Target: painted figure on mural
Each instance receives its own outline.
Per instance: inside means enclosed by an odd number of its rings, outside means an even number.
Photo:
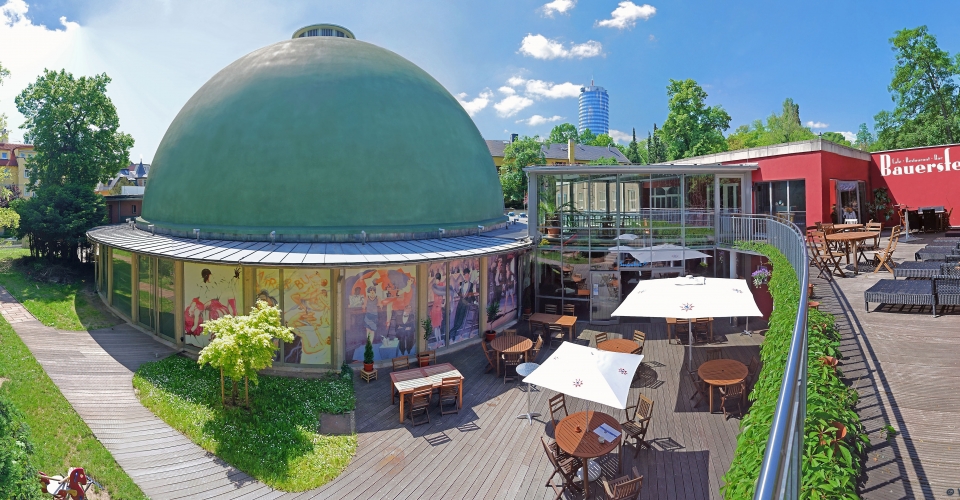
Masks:
[[[293,330],[295,341],[285,345],[285,362],[307,364],[323,364],[331,362],[329,349],[331,345],[329,294],[329,271],[321,271],[297,270],[284,272],[284,317],[288,326]]]
[[[402,314],[395,317],[389,332],[398,340],[398,351],[400,355],[408,355],[415,354],[416,350],[416,331],[417,327],[415,317],[412,311],[412,307],[409,303],[403,310]]]
[[[413,330],[414,340],[408,343],[406,352],[414,352],[416,348],[416,266],[385,269],[348,270],[345,277],[345,288],[350,291],[348,296],[344,329],[345,351],[349,362],[360,362],[363,358],[364,347],[368,338],[373,345],[375,360],[388,359],[398,354],[400,340],[396,335],[395,328],[402,319],[402,312],[408,309],[413,312],[406,318],[414,317]]]
[[[430,346],[435,349],[444,346],[443,333],[446,290],[447,285],[440,270],[442,268],[442,264],[433,277],[430,288],[431,292],[431,298],[429,314],[432,328],[433,340]]]
[[[460,282],[457,287],[456,291],[457,299],[457,305],[451,335],[456,331],[457,341],[464,333],[465,327],[473,325],[479,318],[479,292],[470,269],[465,267],[460,274]]]
[[[223,267],[213,267],[219,272],[228,273],[232,271],[232,275],[218,277],[211,268],[203,267],[199,273],[199,281],[193,283],[192,290],[194,296],[189,299],[184,310],[184,324],[185,342],[193,346],[202,347],[206,346],[211,339],[203,333],[203,325],[206,321],[215,320],[223,316],[237,314],[237,304],[236,300],[240,279],[240,268],[231,269]]]

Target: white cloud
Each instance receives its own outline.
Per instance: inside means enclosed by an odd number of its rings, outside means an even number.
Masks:
[[[809,121],[807,123],[806,121],[806,126],[813,129],[821,129],[826,128],[830,125],[829,124],[821,122]]]
[[[616,9],[611,12],[611,18],[596,22],[599,27],[607,27],[620,29],[631,28],[635,26],[638,19],[647,20],[656,13],[656,8],[647,4],[637,5],[630,1],[621,1]]]
[[[518,95],[511,95],[506,97],[498,103],[494,104],[494,108],[500,117],[509,117],[515,115],[520,111],[534,104],[533,99]]]
[[[612,129],[610,129],[608,134],[617,142],[627,144],[632,141],[632,134]]]
[[[581,44],[571,44],[568,49],[559,41],[547,38],[540,34],[534,35],[529,33],[522,41],[519,51],[521,54],[536,58],[549,60],[559,58],[586,58],[598,56],[602,54],[602,44],[596,41],[591,40]]]
[[[519,76],[512,76],[514,77],[510,77],[507,81],[507,84],[512,87],[523,85],[526,80],[523,78]]]
[[[502,93],[506,95],[512,95],[516,93],[516,90],[508,86],[501,86],[498,90]]]
[[[560,115],[555,115],[551,117],[546,117],[536,114],[527,119],[517,120],[516,124],[517,123],[524,123],[531,126],[535,126],[559,121],[563,119]]]
[[[543,5],[540,9],[545,16],[552,17],[554,13],[559,13],[564,14],[575,7],[577,0],[554,0]]]
[[[852,132],[848,131],[840,131],[839,133],[843,135],[846,140],[852,143],[855,143],[856,139],[856,134]]]
[[[648,40],[652,42],[656,42],[657,40],[657,39],[654,34],[650,34],[648,37]]]
[[[464,93],[461,93],[456,96],[457,100],[471,117],[486,107],[494,95],[492,91],[484,90],[475,98],[471,100],[466,100],[468,94]]]
[[[553,99],[579,97],[581,85],[568,82],[557,84],[540,80],[525,80],[525,90],[527,94],[539,97]]]

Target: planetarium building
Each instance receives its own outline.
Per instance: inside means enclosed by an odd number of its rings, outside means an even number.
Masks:
[[[482,329],[499,329],[516,320],[531,244],[527,237],[511,237],[503,212],[502,194],[493,161],[477,128],[457,100],[426,72],[393,52],[346,36],[303,36],[264,47],[227,66],[197,91],[172,122],[157,150],[144,196],[141,216],[125,225],[98,227],[87,233],[96,250],[98,291],[115,311],[161,340],[195,353],[209,342],[202,324],[228,314],[243,314],[259,299],[279,307],[296,340],[278,346],[277,369],[322,369],[361,361],[366,338],[372,338],[378,361],[427,349],[448,349],[477,337]],[[489,325],[482,311],[493,301],[501,306],[499,316]]]

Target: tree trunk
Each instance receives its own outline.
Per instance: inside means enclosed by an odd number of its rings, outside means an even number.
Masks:
[[[232,379],[232,402],[233,406],[237,406],[238,388],[236,379]]]
[[[244,377],[245,395],[246,402],[246,406],[249,411],[250,408],[249,394],[248,383],[248,377]]]
[[[221,367],[220,371],[221,393],[221,401],[222,405],[225,405],[225,398],[224,377],[223,370]]]

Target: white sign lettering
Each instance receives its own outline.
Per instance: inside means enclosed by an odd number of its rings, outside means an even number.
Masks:
[[[883,154],[879,155],[879,164],[881,175],[885,177],[891,176],[938,173],[954,171],[960,171],[960,161],[955,161],[951,162],[950,155],[950,148],[944,148],[942,155],[934,153],[926,157],[911,157],[909,154],[901,158],[892,158],[890,154]]]

